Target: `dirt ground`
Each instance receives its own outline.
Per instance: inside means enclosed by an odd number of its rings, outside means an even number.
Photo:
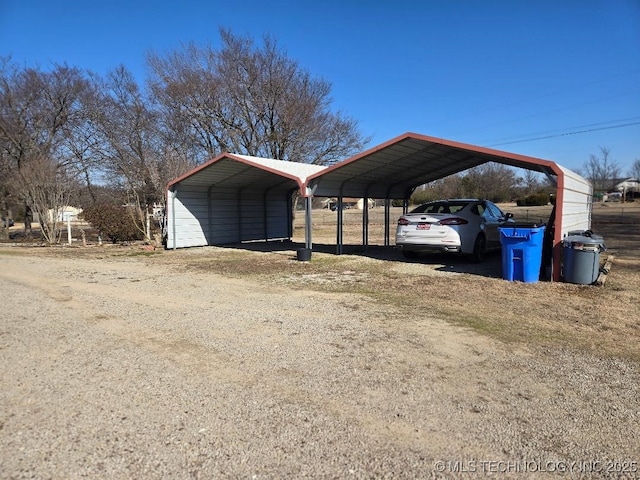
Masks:
[[[0,326],[0,478],[475,478],[640,478],[640,312],[640,208],[596,205],[593,230],[603,235],[615,262],[602,287],[543,282],[528,284],[502,281],[499,253],[478,268],[457,257],[430,256],[407,262],[393,249],[374,248],[337,257],[330,251],[331,225],[313,225],[319,243],[325,234],[328,252],[319,244],[310,262],[295,261],[295,244],[255,244],[234,248],[210,247],[172,251],[148,250],[140,246],[36,247],[11,243],[0,246],[0,289],[4,313]],[[357,223],[349,232],[357,238]]]

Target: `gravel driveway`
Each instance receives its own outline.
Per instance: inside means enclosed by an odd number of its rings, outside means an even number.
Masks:
[[[638,478],[640,466],[640,370],[634,362],[547,349],[530,349],[505,345],[422,312],[404,312],[352,294],[333,294],[296,290],[154,264],[141,257],[62,259],[13,253],[1,255],[0,283],[3,311],[0,332],[1,393],[0,398],[0,478],[82,478],[469,478],[471,474],[522,478],[551,478],[563,473],[568,478]]]

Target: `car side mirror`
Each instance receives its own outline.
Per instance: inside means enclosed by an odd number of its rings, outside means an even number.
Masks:
[[[512,219],[514,215],[510,212],[505,214],[505,219]]]

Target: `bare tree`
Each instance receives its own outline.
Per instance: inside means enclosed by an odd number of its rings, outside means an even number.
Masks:
[[[582,166],[586,177],[590,180],[593,186],[594,192],[606,192],[613,188],[616,180],[621,175],[621,170],[617,162],[613,161],[610,154],[610,150],[608,147],[600,146],[600,156],[592,154],[587,162]]]
[[[100,138],[92,121],[92,117],[98,103],[98,98],[95,81],[87,82],[87,87],[82,93],[81,101],[83,110],[77,121],[64,125],[64,138],[61,147],[73,168],[73,177],[82,182],[92,203],[97,201],[96,195],[97,183],[101,174],[104,174],[104,169],[99,161],[101,149]]]
[[[461,178],[459,196],[483,198],[498,202],[510,200],[518,184],[517,177],[514,170],[504,165],[490,162],[468,170]]]
[[[266,37],[261,46],[256,46],[251,38],[236,37],[226,30],[221,30],[222,47],[218,52],[209,47],[201,48],[191,44],[180,51],[175,51],[164,57],[154,54],[149,55],[148,60],[152,73],[150,85],[159,103],[163,106],[166,124],[171,128],[180,129],[200,153],[200,160],[225,151],[313,164],[332,164],[362,149],[369,140],[361,135],[354,120],[330,111],[331,83],[314,78],[283,52],[272,38]]]
[[[24,197],[28,206],[38,217],[43,238],[49,243],[54,244],[59,242],[61,236],[62,210],[69,202],[74,184],[72,175],[68,175],[67,168],[46,158],[31,158],[13,177],[14,184]]]
[[[629,176],[638,180],[640,180],[640,159],[636,159],[632,165],[628,173]]]
[[[10,200],[11,202],[11,195],[9,189],[10,184],[8,180],[9,172],[7,159],[3,155],[0,159],[1,160],[0,167],[0,217],[3,221],[0,230],[0,238],[5,239],[9,239],[9,229],[10,227],[8,219],[12,219],[12,214]],[[7,221],[3,220],[7,219]]]
[[[60,238],[56,212],[64,205],[60,203],[68,199],[73,184],[72,180],[78,171],[74,156],[69,155],[68,132],[81,122],[83,117],[82,96],[88,85],[86,78],[80,70],[57,64],[49,73],[30,68],[20,69],[6,58],[0,65],[0,145],[2,149],[3,168],[10,173],[5,179],[4,190],[24,203],[26,216],[25,228],[28,234],[30,227],[28,212],[39,213],[42,233],[46,241],[54,244]]]
[[[456,198],[461,196],[462,186],[461,187],[462,179],[462,174],[454,174],[434,181],[427,184],[425,189],[428,193],[429,199],[433,200],[441,198]]]
[[[529,195],[534,193],[541,187],[541,183],[539,179],[539,173],[532,170],[525,169],[522,177],[522,181],[526,190],[526,194]]]
[[[102,167],[109,174],[109,183],[122,187],[127,192],[129,211],[138,229],[146,235],[146,217],[149,206],[162,198],[162,188],[155,167],[160,161],[160,152],[157,117],[131,73],[122,66],[109,74],[106,80],[100,83],[97,103],[92,111],[92,118]]]
[[[417,191],[414,200],[419,199],[432,200],[444,198],[482,198],[498,202],[509,201],[521,190],[522,179],[518,177],[512,168],[496,163],[490,162],[479,166],[429,183],[423,191]]]

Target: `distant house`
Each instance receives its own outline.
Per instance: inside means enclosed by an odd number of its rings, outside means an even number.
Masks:
[[[626,192],[633,192],[640,193],[640,179],[634,178],[629,178],[618,182],[613,189],[624,194]]]
[[[364,203],[364,199],[362,198],[342,197],[342,205],[344,209],[349,209],[354,208],[359,210],[363,210]],[[324,208],[328,208],[332,210],[336,210],[337,208],[338,198],[328,198],[323,202]],[[373,199],[368,199],[368,208],[372,208],[376,205]]]
[[[79,216],[83,210],[79,208],[71,206],[63,206],[56,211],[52,209],[49,212],[49,219],[52,220],[55,218],[57,222],[65,222],[69,221],[73,222],[78,221]]]

